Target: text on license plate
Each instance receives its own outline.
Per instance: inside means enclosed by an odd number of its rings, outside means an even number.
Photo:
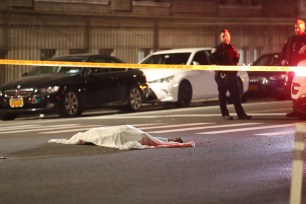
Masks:
[[[16,108],[23,107],[24,103],[22,96],[21,98],[18,98],[10,99],[9,103],[10,101],[10,107],[12,108]]]

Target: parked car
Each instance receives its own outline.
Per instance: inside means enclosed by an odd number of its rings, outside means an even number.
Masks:
[[[163,69],[160,70],[156,69],[142,69],[146,76],[150,87],[149,99],[153,102],[169,102],[174,103],[179,107],[189,106],[191,102],[201,100],[216,100],[218,96],[217,84],[214,79],[214,71],[210,70],[197,70]],[[139,64],[165,64],[188,65],[209,65],[209,55],[212,48],[184,48],[182,49],[174,49],[155,52],[143,59]],[[240,71],[239,74],[238,79],[241,89],[241,94],[245,93],[248,89],[249,82],[247,72]]]
[[[6,120],[11,120],[15,119],[17,115],[24,113],[34,113],[57,112],[60,116],[67,117],[79,116],[84,109],[102,107],[117,106],[129,111],[138,111],[141,107],[144,95],[148,91],[146,78],[142,71],[137,69],[117,68],[86,68],[58,66],[37,66],[24,77],[10,82],[0,87],[0,118]],[[54,58],[50,61],[88,62],[111,63],[123,63],[123,61],[115,57],[91,54],[80,54]]]
[[[294,112],[296,113],[297,117],[303,120],[305,120],[306,118],[306,72],[305,70],[301,70],[299,71],[295,71],[295,75],[293,78],[291,90],[291,95],[293,107]],[[303,60],[297,65],[305,67],[306,65],[306,60]]]
[[[269,96],[275,97],[280,100],[286,99],[290,99],[290,89],[293,75],[289,73],[284,72],[264,71],[248,71],[249,79],[249,86],[248,95]],[[265,54],[261,56],[252,63],[252,65],[257,66],[281,66],[281,53],[277,52]]]

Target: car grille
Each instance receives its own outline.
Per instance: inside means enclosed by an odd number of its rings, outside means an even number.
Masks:
[[[9,90],[6,90],[4,93],[6,97],[12,97],[10,98],[15,97],[27,97],[31,96],[31,95],[33,91],[33,89],[13,89]]]

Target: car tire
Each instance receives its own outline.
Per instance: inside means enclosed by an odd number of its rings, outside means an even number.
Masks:
[[[180,84],[178,92],[178,100],[176,104],[177,107],[186,107],[190,105],[191,104],[192,96],[192,88],[191,84],[187,81],[182,81]]]
[[[131,112],[135,112],[139,111],[142,105],[142,93],[140,89],[138,87],[134,86],[130,88],[129,87],[127,98],[128,104],[125,108],[126,111]]]
[[[0,115],[1,120],[13,120],[18,116],[15,114],[3,114],[5,115]]]
[[[78,92],[76,92],[72,90],[67,90],[62,100],[61,105],[59,112],[59,115],[62,117],[75,117],[81,115],[81,106],[80,99],[77,93]]]

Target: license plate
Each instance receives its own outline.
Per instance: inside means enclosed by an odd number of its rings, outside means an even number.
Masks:
[[[255,91],[259,89],[258,85],[249,85],[249,90],[251,91]]]
[[[22,96],[21,98],[18,98],[10,99],[10,107],[13,108],[18,108],[23,107],[24,103]]]

